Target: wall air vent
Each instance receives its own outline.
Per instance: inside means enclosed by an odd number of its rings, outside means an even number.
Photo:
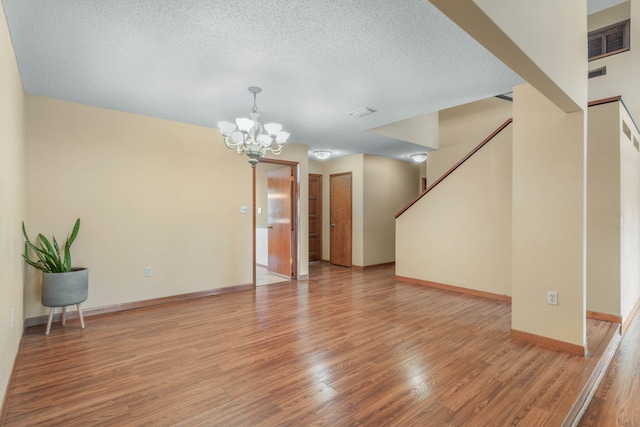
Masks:
[[[369,107],[364,107],[359,109],[358,109],[349,113],[349,115],[351,115],[355,117],[363,117],[374,113],[378,111]]]
[[[588,76],[589,79],[596,77],[602,76],[606,75],[606,66],[600,68],[589,71]]]
[[[632,141],[632,134],[630,129],[626,122],[623,119],[622,124],[622,128],[623,132],[627,138],[631,141]]]

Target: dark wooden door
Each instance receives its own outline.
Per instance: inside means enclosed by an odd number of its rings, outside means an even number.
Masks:
[[[309,206],[308,210],[309,220],[308,224],[309,232],[309,262],[318,261],[322,260],[322,175],[316,174],[309,174],[309,193],[308,198]]]
[[[352,263],[352,173],[347,173],[330,175],[330,262],[333,264],[351,267]]]
[[[292,187],[293,181],[290,166],[284,166],[268,172],[268,268],[270,272],[282,275],[288,277],[292,277]]]

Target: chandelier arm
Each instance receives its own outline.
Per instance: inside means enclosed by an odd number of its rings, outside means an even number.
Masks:
[[[236,148],[242,144],[241,142],[237,143],[233,143],[228,141],[230,140],[226,137],[224,137],[224,140],[226,147],[231,149]]]

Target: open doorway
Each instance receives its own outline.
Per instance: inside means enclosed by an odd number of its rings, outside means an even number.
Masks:
[[[298,167],[297,163],[262,158],[254,170],[254,283],[258,286],[290,280],[298,278],[298,200],[299,194]]]

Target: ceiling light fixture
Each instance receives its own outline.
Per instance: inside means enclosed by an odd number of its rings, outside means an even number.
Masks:
[[[317,150],[312,152],[317,159],[324,160],[325,160],[331,156],[332,152],[328,150]]]
[[[417,153],[415,154],[411,154],[410,156],[416,163],[420,163],[425,161],[427,158],[427,154],[425,153]]]
[[[363,117],[374,113],[378,111],[369,107],[364,107],[359,109],[358,109],[349,113],[351,115],[357,117]]]
[[[285,143],[290,135],[289,133],[282,131],[282,125],[277,123],[268,123],[263,126],[258,121],[259,115],[257,111],[256,99],[256,95],[263,90],[258,87],[248,87],[249,92],[253,94],[254,102],[252,110],[250,114],[251,119],[245,118],[236,118],[235,124],[227,121],[222,121],[218,122],[218,126],[222,134],[226,146],[231,149],[237,149],[238,155],[246,154],[249,158],[249,162],[253,168],[268,151],[276,155],[280,154]]]

